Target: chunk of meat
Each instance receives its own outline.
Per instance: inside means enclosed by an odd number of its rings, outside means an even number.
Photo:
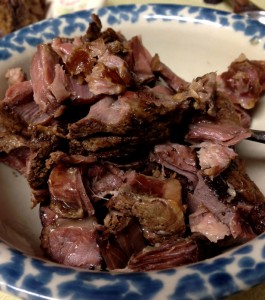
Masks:
[[[137,36],[134,36],[129,42],[129,46],[132,50],[132,61],[131,66],[133,71],[136,75],[137,80],[140,84],[144,82],[151,81],[155,79],[154,73],[153,72],[151,66],[152,57],[149,51],[143,45],[141,37]]]
[[[49,87],[49,89],[53,95],[56,99],[59,104],[68,98],[69,98],[71,94],[68,90],[68,85],[69,85],[68,81],[69,81],[62,66],[59,64],[57,64],[53,67],[55,68],[54,72],[55,72],[53,80],[50,84]]]
[[[75,123],[69,126],[69,138],[79,138],[98,133],[112,133],[115,135],[130,135],[134,133],[145,131],[147,125],[156,123],[156,128],[152,124],[153,131],[161,132],[159,129],[160,123],[164,124],[168,124],[173,117],[178,105],[172,98],[167,98],[163,100],[156,97],[148,90],[140,90],[136,92],[128,91],[123,94],[116,100],[112,97],[105,97],[92,106],[87,116]],[[165,121],[162,122],[156,122],[161,119]],[[166,116],[170,117],[167,120]]]
[[[135,85],[134,79],[132,74],[126,61],[117,55],[113,54],[108,50],[106,50],[103,55],[99,57],[98,61],[99,63],[103,63],[106,67],[112,70],[115,70],[123,82],[126,87],[134,87]]]
[[[237,157],[232,163],[228,169],[222,174],[226,180],[237,192],[239,196],[239,200],[243,200],[245,204],[250,204],[255,205],[264,204],[265,200],[264,196],[253,180],[249,176],[246,171],[245,164],[241,158]],[[263,221],[257,219],[256,222],[261,222]]]
[[[198,145],[201,148],[197,151],[200,165],[203,173],[205,175],[213,177],[218,175],[227,168],[230,163],[232,159],[234,159],[237,155],[233,149],[226,146],[210,142],[204,142]]]
[[[101,199],[105,199],[108,195],[112,195],[116,193],[124,182],[124,171],[123,171],[111,164],[95,164],[89,167],[87,171],[85,176],[85,180],[87,180],[86,185],[90,192],[92,198],[95,202]]]
[[[52,40],[51,45],[51,47],[54,52],[61,58],[64,63],[66,63],[68,59],[71,55],[74,50],[77,46],[81,46],[84,44],[80,41],[76,46],[74,42],[75,41],[78,39],[64,38],[60,37],[56,37]]]
[[[233,102],[238,104],[245,109],[251,109],[255,106],[261,95],[265,89],[265,77],[264,73],[265,67],[265,63],[262,61],[249,60],[242,54],[238,59],[231,63],[227,71],[223,72],[219,77],[218,84],[218,90],[227,95]]]
[[[112,214],[112,219],[108,222],[112,223],[112,227],[108,226],[105,232],[100,236],[99,240],[99,244],[102,256],[107,265],[107,269],[110,270],[121,269],[126,267],[131,256],[137,253],[143,249],[146,245],[141,228],[136,220],[132,218],[128,218],[121,216],[118,214]],[[115,231],[109,229],[114,227],[113,223],[118,224],[115,227]]]
[[[192,143],[196,143],[205,141],[209,141],[228,146],[234,145],[238,143],[242,140],[247,138],[251,136],[251,134],[249,130],[232,122],[224,120],[222,121],[214,122],[206,120],[200,120],[190,125],[188,134],[186,136],[186,140]]]
[[[28,146],[23,146],[23,144],[22,143],[19,147],[20,142],[21,141],[18,141],[19,144],[16,144],[15,148],[11,149],[12,148],[11,146],[8,150],[8,146],[4,149],[9,151],[8,154],[2,152],[0,155],[0,162],[5,164],[6,165],[7,165],[21,174],[25,176],[27,175],[27,165],[30,155],[30,150]],[[9,137],[9,142],[7,143],[10,143],[10,139]],[[13,140],[13,142],[17,142]]]
[[[197,185],[193,193],[188,195],[188,206],[191,213],[198,211],[201,207],[205,207],[216,219],[225,225],[229,229],[230,233],[234,239],[240,239],[243,235],[245,240],[251,240],[255,235],[251,229],[245,227],[242,220],[240,213],[237,208],[237,207],[228,203],[225,204],[221,197],[218,197],[216,191],[207,184],[202,176],[198,175],[199,180]],[[204,231],[207,231],[207,226],[205,227]],[[203,225],[208,225],[206,223]]]
[[[127,216],[131,216],[136,217],[140,224],[146,239],[152,244],[163,241],[165,239],[167,239],[173,235],[180,236],[184,233],[186,228],[184,218],[184,213],[185,209],[182,203],[181,194],[181,186],[178,180],[172,179],[163,180],[129,171],[125,176],[127,180],[125,182],[120,188],[118,193],[110,199],[107,205],[109,209],[117,211]]]
[[[135,271],[143,271],[160,270],[190,264],[195,262],[199,260],[200,255],[198,246],[196,242],[191,239],[179,239],[175,241],[168,241],[156,246],[152,247],[147,247],[143,249],[140,253],[133,255],[128,264],[128,268]]]
[[[8,70],[5,75],[5,77],[8,81],[8,86],[11,86],[17,83],[19,83],[27,80],[27,76],[25,72],[19,67],[14,68],[8,69]]]
[[[42,222],[44,226],[42,232],[42,247],[46,248],[52,260],[54,261],[68,266],[79,267],[87,269],[101,269],[102,258],[99,251],[99,247],[96,240],[99,227],[95,218],[91,217],[80,220],[78,219],[72,220],[74,219],[69,220],[60,218],[46,207],[43,207],[41,211]]]
[[[125,91],[126,89],[125,85],[123,81],[118,74],[115,69],[111,69],[106,66],[105,64],[98,62],[93,68],[91,74],[85,78],[88,83],[89,89],[93,94],[98,95],[118,95]]]
[[[61,141],[61,137],[54,131],[52,127],[47,127],[39,125],[37,126],[32,126],[32,135],[30,141],[30,154],[28,158],[27,165],[27,171],[25,175],[30,186],[33,190],[47,188],[47,182],[50,170],[46,165],[46,161],[49,157],[51,152],[58,150],[59,145]],[[33,203],[34,206],[37,203]]]
[[[52,49],[48,44],[42,44],[37,47],[37,51],[33,56],[30,68],[30,74],[34,95],[34,100],[39,106],[42,111],[50,115],[56,115],[56,112],[59,108],[60,104],[56,100],[49,88],[53,81],[55,76],[55,67],[59,62],[59,57]]]
[[[1,103],[0,108],[1,123],[5,126],[9,132],[19,132],[26,137],[30,136],[30,126],[40,124],[53,124],[53,118],[40,110],[39,106],[34,102],[33,97],[33,91],[31,81],[22,81],[14,84],[8,88],[6,92],[5,97]]]
[[[184,100],[194,107],[194,109],[200,111],[205,114],[206,113],[211,116],[216,116],[215,98],[216,100],[216,73],[212,72],[204,75],[200,77],[195,78],[184,90],[181,90],[174,95],[174,99],[178,102],[183,102]]]
[[[23,148],[28,148],[29,150],[29,142],[25,139],[19,135],[11,134],[8,132],[0,132],[0,153],[3,152],[7,154],[16,149]]]
[[[196,156],[194,150],[190,147],[175,143],[169,143],[167,144],[162,144],[154,146],[154,151],[151,155],[151,160],[155,161],[164,167],[184,176],[191,182],[196,185],[197,181],[197,177]]]
[[[87,46],[83,44],[79,47],[73,47],[69,52],[66,61],[65,66],[67,70],[70,74],[72,76],[81,76],[85,78],[85,77],[90,75],[95,64],[96,64],[97,60],[93,55],[93,52],[89,51],[90,50]]]
[[[216,216],[204,207],[200,207],[202,208],[199,208],[193,213],[189,215],[189,220],[190,228],[191,232],[196,233],[200,233],[208,238],[210,241],[215,243],[219,240],[223,240],[225,237],[230,235],[230,231],[227,225],[223,223],[215,217]]]
[[[1,102],[0,107],[0,111],[1,123],[9,132],[14,133],[19,133],[26,129],[28,125],[24,119],[19,113],[21,111],[25,111],[25,113],[29,113],[22,108],[24,107],[28,108],[28,103],[33,102],[33,93],[32,86],[30,81],[24,81],[14,84],[8,88],[5,94],[5,98]]]
[[[96,39],[100,36],[102,27],[102,24],[100,18],[95,14],[91,14],[91,20],[88,27],[85,35],[85,39],[92,41]]]
[[[183,207],[175,203],[174,200],[168,199],[164,199],[152,197],[141,196],[138,202],[137,200],[132,207],[132,213],[139,221],[141,225],[145,237],[152,245],[174,235],[177,236],[182,236],[184,233],[186,228],[184,220],[184,216]]]
[[[93,215],[95,211],[86,192],[83,182],[82,175],[82,171],[80,167],[68,166],[60,162],[56,167],[53,168],[49,177],[49,189],[51,197],[51,201],[50,208],[55,212],[61,217],[68,218],[83,218],[87,215]]]

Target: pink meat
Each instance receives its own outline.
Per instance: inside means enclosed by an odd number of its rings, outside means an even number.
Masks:
[[[49,236],[49,251],[52,259],[57,262],[69,266],[80,267],[90,269],[100,269],[102,259],[100,254],[98,245],[96,241],[97,235],[97,223],[93,217],[89,217],[91,218],[80,220],[63,220],[61,219],[57,221],[57,227],[51,230]]]
[[[62,163],[53,168],[49,178],[49,189],[51,196],[51,203],[53,210],[60,215],[65,217],[76,218],[83,218],[86,214],[90,215],[94,215],[94,209],[86,193],[82,178],[82,172],[80,167],[68,166]]]
[[[238,125],[230,121],[226,121],[226,120],[214,122],[206,120],[201,120],[190,125],[188,134],[186,136],[186,140],[192,143],[196,143],[205,141],[209,141],[228,146],[234,145],[238,143],[242,140],[247,138],[251,136],[251,134],[249,130]]]

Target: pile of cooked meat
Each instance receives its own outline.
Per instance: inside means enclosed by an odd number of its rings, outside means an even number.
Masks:
[[[264,196],[246,173],[244,163],[235,151],[236,144],[250,136],[250,111],[258,101],[265,89],[265,62],[249,60],[242,55],[221,74],[209,73],[188,82],[177,75],[161,61],[156,53],[153,57],[143,44],[140,36],[135,36],[128,40],[121,33],[109,28],[102,30],[102,25],[98,15],[92,15],[90,24],[85,34],[74,38],[57,37],[50,42],[38,46],[31,62],[29,78],[20,67],[7,70],[6,77],[9,85],[4,98],[0,103],[0,160],[21,173],[27,180],[31,190],[33,208],[39,205],[42,230],[40,235],[41,247],[47,257],[54,261],[65,265],[95,270],[118,270],[123,269],[135,271],[158,270],[193,263],[218,254],[233,246],[245,243],[265,231],[265,205]]]

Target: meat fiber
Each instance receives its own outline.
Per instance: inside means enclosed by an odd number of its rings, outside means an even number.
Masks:
[[[190,125],[189,131],[186,136],[186,140],[192,143],[195,143],[205,141],[213,142],[219,144],[225,145],[226,146],[230,146],[234,145],[238,143],[242,140],[248,138],[251,134],[249,130],[237,125],[233,122],[227,121],[226,120],[215,122],[210,121],[206,120],[201,120]]]
[[[116,99],[112,97],[105,97],[93,105],[92,105],[88,114],[86,117],[73,124],[69,128],[69,138],[82,138],[91,135],[102,133],[117,135],[131,135],[146,130],[146,126],[151,127],[154,123],[159,128],[160,125],[157,121],[161,120],[162,125],[164,123],[168,124],[168,118],[174,117],[174,114],[177,110],[178,105],[172,98],[160,99],[147,89],[135,92],[131,91],[125,92]]]
[[[179,266],[193,263],[200,260],[200,252],[197,243],[190,239],[180,239],[175,241],[170,241],[154,247],[148,247],[144,248],[141,252],[132,256],[128,264],[128,268],[137,271],[143,271],[160,270]]]
[[[39,205],[42,228],[40,236],[40,244],[45,256],[56,262],[69,266],[93,270],[111,271],[116,270],[137,271],[160,270],[193,263],[221,253],[229,247],[247,242],[265,230],[265,202],[263,194],[246,173],[244,166],[236,151],[236,145],[250,136],[251,115],[246,111],[256,105],[265,88],[264,61],[251,61],[244,57],[232,62],[227,71],[220,74],[211,71],[188,82],[163,63],[158,54],[152,54],[145,46],[141,36],[134,36],[129,39],[111,28],[103,30],[99,16],[91,15],[91,22],[84,35],[71,38],[58,37],[49,42],[38,46],[31,62],[29,79],[21,68],[11,68],[6,74],[8,88],[0,104],[0,161],[20,172],[27,179],[31,192],[32,207]]]
[[[247,59],[243,54],[239,58],[230,65],[227,71],[222,73],[219,78],[218,83],[218,89],[233,101],[241,106],[245,109],[250,109],[254,107],[259,99],[265,88],[265,77],[264,73],[265,67],[265,63],[258,61],[251,61]]]
[[[193,149],[187,146],[175,143],[169,143],[165,144],[156,145],[152,154],[151,155],[151,160],[154,160],[162,166],[175,172],[187,178],[188,181],[195,185],[197,182],[197,174],[196,157],[195,153]]]
[[[198,213],[198,210],[201,210],[201,207],[205,207],[211,214],[208,217],[212,214],[212,217],[215,218],[216,226],[224,226],[225,235],[218,230],[216,231],[216,235],[223,238],[226,235],[232,235],[235,240],[240,239],[244,236],[246,231],[239,212],[236,206],[229,203],[224,203],[225,199],[224,198],[231,195],[220,196],[216,195],[215,189],[208,185],[203,178],[200,174],[198,177],[199,179],[198,183],[193,193],[188,195],[188,205],[191,211]],[[195,225],[198,228],[197,222],[191,222],[191,231],[196,231]],[[203,234],[207,236],[209,234],[208,229],[208,225],[203,227],[204,232]],[[247,240],[252,239],[255,235],[250,229],[250,233],[246,239]],[[194,216],[190,215],[189,217],[191,218]],[[218,240],[217,236],[214,239]]]
[[[204,174],[210,176],[216,176],[218,175],[228,167],[230,163],[237,155],[233,149],[216,143],[208,142],[204,142],[198,145],[199,149],[197,152],[200,166],[203,173]]]
[[[137,221],[132,218],[126,217],[120,217],[120,219],[118,215],[112,215],[113,220],[115,218],[119,224],[114,231],[106,229],[104,233],[100,235],[98,240],[101,251],[101,254],[109,270],[121,269],[127,267],[128,262],[132,255],[142,250],[146,245],[143,235],[142,230]]]
[[[15,68],[13,68],[8,70],[5,76],[5,77],[8,81],[8,86],[11,86],[17,83],[22,82],[27,80],[27,76],[25,72],[19,67]]]
[[[100,269],[102,259],[100,254],[98,245],[96,240],[97,236],[97,230],[101,230],[94,217],[90,217],[82,219],[65,219],[60,217],[50,209],[46,207],[42,207],[40,212],[43,226],[44,224],[44,229],[42,233],[42,246],[47,252],[53,260],[65,265],[90,269]]]
[[[34,55],[32,59],[32,63],[30,69],[30,75],[33,89],[34,93],[34,100],[39,106],[41,110],[49,115],[55,115],[57,110],[60,106],[51,92],[49,88],[53,81],[55,76],[55,67],[59,62],[59,56],[51,49],[50,45],[42,44],[37,47],[37,51]]]
[[[48,182],[49,186],[49,190],[51,197],[51,202],[50,206],[52,210],[62,217],[67,218],[83,218],[87,215],[94,215],[94,209],[86,193],[85,188],[83,184],[82,177],[82,169],[76,165],[76,167],[72,166],[69,167],[62,163],[54,167],[51,172],[49,178]]]

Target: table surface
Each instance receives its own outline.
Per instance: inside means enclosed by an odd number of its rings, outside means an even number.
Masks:
[[[106,0],[104,5],[111,5],[130,4],[134,3],[134,4],[157,3],[163,3],[179,4],[188,5],[201,6],[205,7],[218,9],[226,11],[232,11],[232,8],[228,1],[223,1],[219,4],[205,4],[203,0],[173,0],[161,1],[163,0],[140,0],[136,1],[126,0]],[[265,300],[265,283],[263,283],[246,291],[230,296],[224,299],[225,300]],[[10,295],[0,291],[0,300],[21,300],[13,295]],[[261,8],[265,10],[265,0],[256,0],[252,2]]]

